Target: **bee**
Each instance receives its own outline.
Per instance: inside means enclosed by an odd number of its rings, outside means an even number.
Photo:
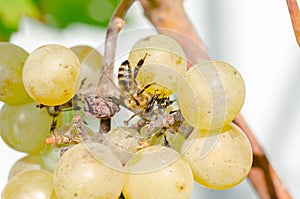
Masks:
[[[127,60],[123,62],[120,66],[118,70],[118,85],[121,92],[125,94],[121,99],[122,104],[131,111],[135,113],[128,121],[137,115],[141,116],[144,119],[149,115],[156,105],[165,105],[169,98],[163,97],[161,98],[159,94],[155,91],[151,93],[146,92],[146,89],[155,84],[154,82],[148,84],[143,87],[142,88],[136,80],[139,71],[143,65],[146,58],[149,54],[145,54],[145,56],[138,62],[136,66],[134,66]]]

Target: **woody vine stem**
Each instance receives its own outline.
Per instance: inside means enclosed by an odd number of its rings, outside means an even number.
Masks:
[[[171,37],[179,43],[184,50],[191,65],[204,60],[210,60],[208,53],[202,41],[196,32],[190,20],[187,16],[183,7],[182,0],[140,0],[146,16],[149,20],[157,29],[157,31]],[[241,114],[239,114],[234,121],[247,135],[251,143],[254,157],[252,168],[248,177],[261,199],[290,199],[291,197],[277,174],[268,160],[261,146]],[[96,90],[100,94],[105,91],[106,96],[112,93],[106,93],[113,90],[113,85],[109,79],[113,76],[113,71],[117,34],[121,31],[125,24],[125,17],[128,10],[134,2],[134,0],[121,0],[110,21],[108,28],[106,37],[103,68],[103,72]],[[286,0],[290,11],[293,26],[297,40],[300,45],[300,30],[300,18],[299,11],[296,0]],[[110,128],[110,119],[101,119],[99,133],[107,133]],[[190,43],[173,33],[172,32],[181,33],[190,39]],[[198,48],[193,48],[191,43],[197,43]]]

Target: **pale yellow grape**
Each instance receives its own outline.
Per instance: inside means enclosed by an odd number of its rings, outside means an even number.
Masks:
[[[144,137],[143,137],[134,129],[128,127],[124,127],[120,126],[112,129],[106,134],[104,135],[103,140],[103,144],[104,144],[109,147],[118,158],[124,166],[128,159],[130,158],[137,152],[140,146],[140,141],[141,141],[146,138]]]
[[[183,50],[176,41],[165,35],[158,34],[154,35],[151,35],[143,38],[137,41],[131,49],[128,59],[133,66],[137,66],[138,62],[145,57],[145,60],[142,68],[146,68],[150,65],[156,65],[161,66],[168,67],[176,71],[177,73],[182,74],[187,70],[187,64],[186,57]],[[143,87],[150,83],[155,83],[155,75],[150,75],[145,71],[140,71],[136,79],[140,83],[141,87]],[[162,86],[158,85],[153,85],[147,89],[147,92],[153,93],[155,90],[157,94],[161,94],[167,96],[173,93],[172,91],[167,89]],[[168,76],[164,77],[168,79]]]
[[[182,84],[182,81],[185,81],[183,75],[179,73],[175,70],[172,68],[162,65],[150,64],[146,66],[148,67],[142,67],[139,72],[137,76],[138,79],[142,76],[140,80],[141,86],[142,88],[146,85],[150,83],[154,83],[155,81],[155,84],[153,84],[148,88],[152,88],[149,90],[147,88],[147,92],[149,92],[152,94],[158,94],[162,95],[159,97],[166,97],[171,94],[175,91],[177,90],[179,84]],[[154,89],[159,89],[157,90],[152,90]]]
[[[248,139],[244,133],[235,125],[232,123],[223,128],[221,133],[213,132],[201,132],[199,131],[195,139],[192,139],[185,142],[182,148],[182,153],[184,153],[184,158],[189,164],[192,169],[195,181],[208,188],[217,190],[228,189],[238,184],[246,178],[252,166],[252,150]]]
[[[23,86],[22,77],[22,72],[25,61],[29,54],[22,48],[11,43],[5,42],[0,42],[0,100],[6,103],[11,105],[24,104],[33,101],[27,93]]]
[[[18,160],[12,167],[9,174],[9,179],[10,179],[14,176],[22,173],[27,171],[34,170],[45,170],[45,166],[44,168],[42,157],[39,155],[28,155]]]
[[[240,111],[243,105],[245,97],[245,87],[243,79],[239,72],[233,67],[225,62],[217,61],[210,61],[197,64],[190,68],[185,74],[185,78],[188,84],[180,84],[178,89],[176,92],[181,112],[186,120],[193,126],[200,129],[213,129],[220,128],[233,120]]]
[[[41,170],[33,170],[25,172],[15,176],[9,180],[4,189],[1,196],[2,199],[49,199],[50,197],[53,193],[53,174],[47,171]],[[51,199],[55,198],[53,195]]]
[[[57,197],[61,199],[85,198],[92,199],[99,199],[104,198],[117,199],[121,192],[123,186],[124,174],[116,169],[122,169],[121,164],[108,148],[101,144],[97,143],[87,143],[83,144],[78,144],[72,147],[60,158],[54,173],[54,187]]]
[[[45,144],[45,138],[49,135],[52,122],[53,118],[48,113],[46,109],[40,109],[36,107],[36,103],[32,103],[24,105],[16,106],[11,106],[6,104],[1,108],[0,115],[0,130],[2,138],[9,146],[16,150],[32,154],[36,154],[40,152],[43,148]],[[57,127],[61,126],[61,117],[60,114],[57,118]]]
[[[31,53],[27,59],[24,66],[23,71],[23,83],[26,90],[33,99],[40,103],[45,105],[52,106],[59,105],[65,103],[71,99],[77,91],[80,85],[81,78],[80,69],[80,62],[75,53],[70,49],[60,45],[54,44],[50,44],[38,48]]]
[[[153,146],[142,149],[133,158],[128,161],[124,169],[129,172],[125,176],[123,191],[125,198],[132,199],[154,199],[187,199],[190,197],[193,187],[193,177],[191,169],[187,163],[181,159],[178,159],[178,154],[176,159],[174,159],[170,162],[168,157],[165,155],[178,153],[171,149],[163,146]],[[143,169],[148,168],[150,169],[149,165],[155,165],[159,167],[155,168],[147,171]],[[174,152],[169,152],[171,150]],[[149,154],[152,153],[153,155]]]
[[[85,89],[89,87],[95,87],[97,84],[99,80],[101,72],[102,66],[102,60],[103,58],[101,54],[95,49],[89,46],[83,45],[77,45],[79,46],[75,46],[71,47],[71,50],[73,50],[79,59],[81,63],[81,79],[83,82],[82,86],[81,86],[80,90]]]

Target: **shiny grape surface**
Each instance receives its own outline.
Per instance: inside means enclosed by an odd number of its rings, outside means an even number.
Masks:
[[[174,40],[167,36],[158,34],[159,35],[153,35],[145,37],[136,42],[131,49],[128,59],[133,66],[137,66],[138,62],[143,58],[145,58],[144,64],[142,65],[142,69],[144,68],[146,70],[148,66],[155,65],[164,67],[168,67],[179,73],[183,74],[187,69],[187,63],[186,58],[184,52],[180,46]],[[140,83],[141,87],[143,87],[150,83],[155,82],[155,75],[149,75],[149,73],[141,71],[139,75],[137,76],[136,80]],[[167,89],[160,85],[151,85],[147,90],[147,92],[152,93],[156,91],[157,94],[161,94],[166,96],[170,95],[173,91]]]
[[[238,71],[230,65],[224,62],[218,61],[210,61],[197,64],[190,68],[185,74],[185,78],[188,83],[187,85],[181,84],[177,90],[177,95],[180,108],[185,119],[193,126],[200,129],[214,129],[221,128],[231,122],[240,111],[243,105],[245,97],[245,87],[243,79]]]
[[[184,158],[189,164],[192,169],[195,181],[208,188],[218,190],[230,188],[238,184],[247,177],[252,165],[252,150],[249,141],[244,133],[235,125],[231,123],[223,128],[221,132],[197,132],[196,138],[191,140],[186,141],[182,149],[182,153],[184,153]]]
[[[160,146],[153,146],[140,150],[133,158],[129,160],[125,167],[125,171],[129,172],[125,175],[125,179],[123,191],[125,198],[132,199],[138,199],[142,198],[147,199],[188,199],[191,194],[193,186],[193,177],[191,169],[187,163],[181,159],[174,159],[170,162],[169,156],[165,162],[164,156],[166,159],[166,154],[175,154],[176,152],[166,147]],[[149,154],[153,152],[153,155]],[[150,169],[153,165],[153,167],[150,171]]]
[[[47,171],[41,170],[32,170],[20,174],[15,176],[9,180],[4,189],[1,196],[2,199],[50,199],[55,199],[55,196],[50,197],[53,193],[53,174]]]
[[[62,199],[69,198],[67,199],[84,198],[94,199],[105,198],[118,198],[122,191],[124,177],[123,173],[115,169],[121,169],[122,167],[120,161],[115,158],[111,151],[109,154],[109,149],[103,145],[96,143],[86,143],[84,144],[79,144],[72,147],[60,158],[54,173],[54,186],[57,197]],[[109,163],[100,159],[104,157]],[[104,164],[110,164],[108,166]]]
[[[27,153],[32,154],[36,154],[40,152],[43,148],[45,144],[45,140],[47,136],[49,136],[51,126],[53,118],[49,114],[46,109],[40,109],[36,107],[36,103],[31,103],[24,105],[16,106],[12,106],[4,104],[0,112],[0,130],[2,139],[11,147],[16,150]],[[61,118],[60,115],[57,119],[57,126],[61,125]]]
[[[12,105],[24,104],[29,102],[33,100],[29,96],[24,88],[22,81],[22,72],[24,63],[28,56],[28,53],[22,48],[11,43],[5,42],[0,42],[0,101]]]
[[[45,170],[45,166],[44,168],[42,157],[39,155],[28,155],[18,160],[13,166],[10,171],[9,175],[9,179],[10,179],[15,176],[24,172],[32,170]]]
[[[38,48],[31,53],[27,59],[24,66],[23,71],[23,83],[26,90],[31,97],[39,103],[50,106],[54,106],[59,105],[65,103],[71,99],[75,94],[79,88],[81,80],[80,69],[80,64],[79,60],[74,52],[68,48],[60,45],[54,44],[50,44]]]

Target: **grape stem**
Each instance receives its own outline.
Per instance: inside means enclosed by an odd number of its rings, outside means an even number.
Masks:
[[[300,48],[300,13],[297,2],[296,0],[286,0],[290,15],[292,24],[296,38],[296,40]]]
[[[116,46],[118,33],[121,31],[125,24],[125,17],[128,10],[134,2],[134,0],[121,0],[118,6],[112,16],[109,23],[106,35],[105,44],[102,72],[102,74],[98,82],[97,89],[97,95],[101,96],[105,95],[114,96],[114,86],[112,81],[113,77],[113,72]],[[108,132],[110,130],[111,120],[110,118],[100,119],[100,125],[99,132],[103,134]]]
[[[203,43],[193,27],[193,26],[186,14],[183,5],[182,0],[140,0],[141,3],[144,9],[145,14],[160,33],[168,35],[177,41],[185,51],[187,58],[191,63],[190,65],[201,61],[210,59],[205,47]],[[248,177],[260,197],[264,199],[274,199],[278,198],[283,199],[289,199],[291,197],[282,182],[269,162],[262,148],[240,113],[234,121],[247,135],[253,148],[254,160],[251,170]],[[300,42],[299,10],[296,9],[296,0],[286,0],[291,7],[290,10],[295,31],[298,43]],[[193,49],[190,44],[182,40],[183,37],[179,37],[171,33],[173,31],[179,32],[189,37],[201,47],[201,50]],[[172,31],[168,31],[165,29],[171,29]]]

